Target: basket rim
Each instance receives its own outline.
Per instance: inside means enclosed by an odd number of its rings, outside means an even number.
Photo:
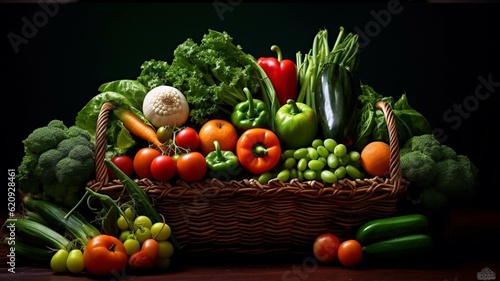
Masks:
[[[393,188],[389,196],[397,195],[403,191],[408,183],[403,179],[400,164],[400,158],[399,141],[398,137],[395,117],[389,104],[384,101],[378,101],[374,106],[383,111],[387,126],[389,135],[390,157],[390,165],[389,176],[381,180],[379,177],[363,179],[371,181],[374,180],[379,182],[383,181],[391,183]],[[92,189],[98,191],[105,186],[116,186],[116,179],[113,184],[110,180],[104,160],[106,156],[106,131],[108,124],[108,117],[114,106],[111,101],[107,101],[102,104],[97,120],[95,138],[95,179],[90,181],[87,185]],[[310,186],[318,186],[338,188],[347,187],[348,190],[357,185],[356,180],[345,179],[345,180],[335,182],[331,185],[327,185],[316,181],[308,181],[303,183]],[[273,179],[267,184],[255,184],[248,180],[244,182],[250,187],[262,189],[268,187],[285,186],[290,183],[283,183],[277,179]],[[165,185],[164,183],[148,179],[136,179],[136,181],[144,183],[150,186],[170,186],[170,184]],[[229,185],[235,181],[233,180],[227,182],[223,181],[215,180],[215,186],[220,186]],[[189,186],[190,184],[179,179],[174,182],[180,186]],[[297,184],[298,180],[291,180],[290,185]],[[203,183],[207,183],[207,179],[202,179]],[[201,184],[199,182],[191,184]]]

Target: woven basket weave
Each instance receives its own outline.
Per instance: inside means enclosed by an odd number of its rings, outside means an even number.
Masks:
[[[315,181],[300,182],[294,179],[287,184],[275,179],[266,184],[261,184],[254,180],[230,181],[225,182],[215,179],[210,179],[193,183],[187,183],[181,180],[170,182],[159,182],[146,179],[133,179],[153,200],[158,212],[164,216],[184,250],[195,252],[225,252],[254,254],[269,253],[311,253],[313,240],[319,235],[329,231],[342,239],[352,238],[358,226],[372,219],[392,216],[396,213],[398,199],[409,183],[402,178],[399,157],[399,146],[394,116],[389,105],[380,101],[377,105],[384,113],[389,130],[390,144],[390,175],[387,179],[378,177],[354,180],[344,179],[330,185]],[[105,103],[102,107],[98,118],[96,137],[96,179],[89,182],[87,187],[117,199],[122,194],[123,186],[119,180],[109,181],[104,160],[106,149],[105,136],[111,104]]]

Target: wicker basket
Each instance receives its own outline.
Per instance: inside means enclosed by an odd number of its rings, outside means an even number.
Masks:
[[[153,200],[157,211],[162,214],[185,251],[247,253],[251,254],[272,253],[311,253],[313,240],[319,235],[326,232],[332,232],[342,239],[352,238],[358,226],[372,219],[392,216],[396,213],[398,199],[409,183],[402,178],[399,157],[399,148],[394,116],[388,104],[380,101],[377,105],[384,113],[389,130],[391,163],[389,179],[379,177],[355,180],[343,179],[329,187],[318,181],[299,182],[297,179],[287,183],[272,179],[268,184],[261,184],[254,180],[248,180],[224,182],[214,179],[208,179],[202,182],[188,183],[182,181],[168,182],[158,182],[147,179],[134,179]],[[96,191],[117,198],[122,194],[123,186],[119,180],[108,181],[107,171],[104,161],[106,147],[105,138],[109,110],[113,107],[106,103],[102,108],[98,119],[96,137],[96,179],[89,182],[87,186]]]

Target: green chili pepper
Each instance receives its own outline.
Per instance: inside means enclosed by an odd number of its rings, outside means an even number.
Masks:
[[[233,125],[237,128],[242,131],[252,128],[268,128],[269,124],[269,114],[266,106],[264,102],[258,99],[254,99],[246,86],[243,90],[247,97],[247,101],[241,102],[235,106],[231,115],[231,121]]]
[[[209,153],[205,158],[209,172],[209,177],[225,180],[229,180],[240,174],[241,170],[239,163],[238,157],[231,151],[222,151],[218,142],[219,141],[214,141],[215,150]]]

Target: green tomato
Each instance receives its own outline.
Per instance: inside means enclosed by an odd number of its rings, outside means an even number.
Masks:
[[[139,227],[135,232],[136,239],[138,240],[141,245],[146,239],[152,238],[150,229],[145,227]]]
[[[169,225],[165,223],[161,222],[156,222],[158,223],[153,224],[151,228],[151,236],[156,239],[154,240],[160,241],[164,241],[168,239],[170,237],[171,233],[171,229]]]
[[[79,273],[83,271],[84,269],[83,252],[79,249],[74,249],[69,252],[66,262],[67,269],[72,273]]]
[[[67,250],[63,249],[59,249],[52,257],[50,263],[51,269],[55,272],[63,272],[67,271],[67,263],[66,265],[67,259],[69,254]]]
[[[136,215],[134,209],[131,207],[127,207],[124,211],[125,217],[127,218],[131,221],[133,221],[136,217]]]
[[[117,225],[119,229],[123,231],[128,229],[128,224],[126,218],[124,216],[120,216],[117,220]]]
[[[161,241],[159,242],[158,243],[159,247],[158,254],[158,258],[169,258],[173,255],[174,251],[174,248],[170,241]]]
[[[129,238],[128,238],[123,243],[126,249],[128,256],[130,256],[140,250],[140,244],[138,240],[137,239]]]
[[[134,220],[134,225],[135,225],[139,228],[141,227],[150,229],[152,225],[152,222],[150,218],[144,215],[138,215]]]
[[[125,230],[121,232],[118,238],[119,238],[120,241],[123,242],[128,238],[130,234],[131,234],[133,233],[129,230]]]

